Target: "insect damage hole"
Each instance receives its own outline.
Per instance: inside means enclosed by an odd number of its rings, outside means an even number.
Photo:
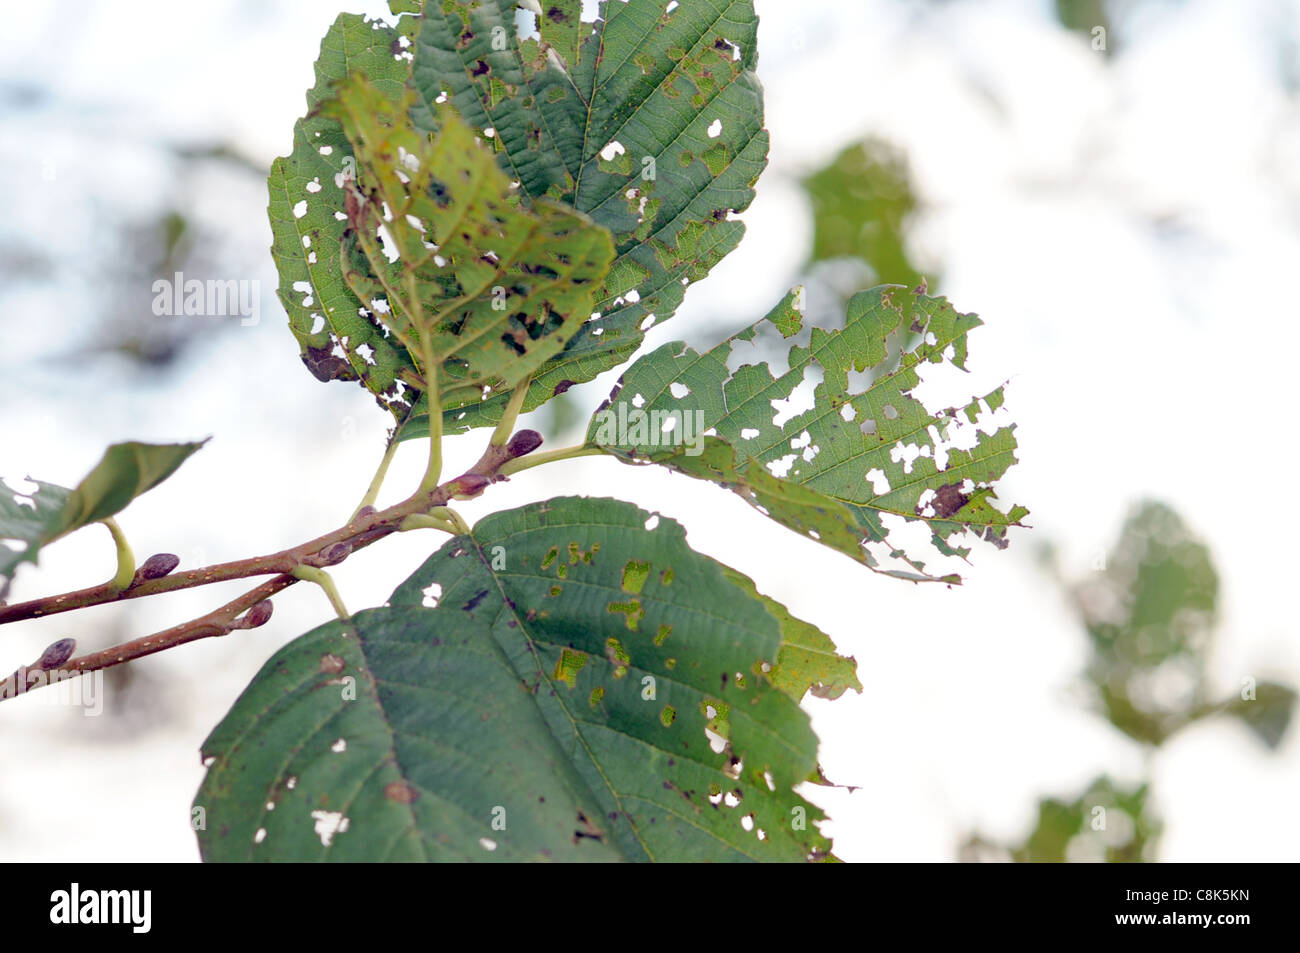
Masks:
[[[436,608],[442,595],[443,590],[440,584],[434,582],[422,590],[423,596],[421,605],[428,608]]]
[[[349,825],[349,820],[340,812],[335,812],[320,810],[310,812],[310,816],[314,821],[314,829],[323,846],[329,847],[336,835],[347,832]]]

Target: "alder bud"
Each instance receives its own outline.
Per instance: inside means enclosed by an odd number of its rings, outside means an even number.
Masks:
[[[238,628],[250,629],[262,626],[271,618],[273,611],[273,604],[271,600],[267,599],[253,605],[237,623]]]
[[[57,668],[67,661],[75,651],[77,643],[75,639],[66,638],[55,642],[48,646],[34,665],[28,668],[44,670],[52,670]]]
[[[537,449],[543,442],[541,434],[534,430],[526,429],[519,431],[512,436],[507,445],[506,449],[512,459],[520,457],[530,453]]]
[[[333,566],[345,560],[352,550],[351,542],[338,542],[327,547],[318,553],[315,561],[318,566]]]
[[[159,553],[149,557],[139,568],[135,578],[136,583],[164,577],[176,569],[180,561],[177,555],[169,553]]]

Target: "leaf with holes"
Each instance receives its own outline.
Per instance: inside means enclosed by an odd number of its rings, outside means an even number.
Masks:
[[[834,700],[850,688],[861,694],[863,687],[857,676],[855,658],[841,656],[830,638],[818,628],[791,615],[783,605],[757,592],[752,580],[737,571],[723,567],[728,579],[763,604],[781,626],[782,642],[777,661],[769,675],[771,682],[796,701],[801,701],[806,693],[811,692],[814,696]]]
[[[284,648],[266,665],[203,747],[211,767],[195,802],[208,812],[199,840],[205,860],[357,860],[798,860],[827,858],[829,845],[813,823],[823,815],[791,790],[816,769],[816,741],[797,702],[768,679],[791,620],[746,579],[688,548],[682,527],[619,501],[567,497],[488,516],[468,536],[454,537],[393,593],[388,606],[323,626]]]
[[[450,101],[470,125],[490,136],[502,166],[535,199],[548,196],[587,214],[613,234],[618,256],[594,302],[596,313],[535,376],[523,407],[531,410],[574,383],[584,382],[630,358],[651,322],[668,320],[682,302],[686,285],[699,280],[740,241],[745,227],[734,217],[753,200],[753,185],[765,166],[768,147],[761,87],[755,73],[757,20],[751,0],[636,0],[599,3],[595,22],[580,22],[577,0],[542,3],[536,38],[518,39],[515,28],[516,2],[486,0],[474,3],[426,3],[414,55],[411,80],[427,104]],[[445,413],[447,433],[495,423],[506,397],[495,394],[490,400]],[[414,424],[399,437],[424,435],[428,425]]]
[[[614,255],[609,233],[569,207],[543,198],[527,205],[485,147],[449,106],[434,108],[438,131],[430,136],[410,120],[417,107],[415,93],[406,89],[393,101],[359,73],[337,83],[338,96],[324,104],[321,112],[340,121],[357,158],[357,184],[348,183],[350,228],[344,233],[341,255],[344,278],[375,319],[413,356],[420,389],[427,391],[428,366],[434,365],[442,407],[457,407],[516,384],[558,352],[590,313],[593,295]]]
[[[767,363],[748,363],[765,336],[787,340],[803,330],[796,289],[764,319],[703,354],[675,341],[635,361],[589,424],[587,442],[629,463],[653,462],[732,489],[771,518],[883,572],[907,578],[959,582],[958,576],[926,574],[923,562],[890,541],[891,523],[928,522],[935,547],[945,555],[967,555],[954,539],[967,528],[1003,547],[1007,528],[1019,524],[1028,511],[1018,505],[1005,512],[993,507],[994,485],[1015,459],[1014,425],[990,430],[990,419],[1002,404],[1001,388],[963,407],[931,411],[912,395],[925,365],[948,363],[964,370],[968,332],[981,322],[973,315],[960,314],[945,300],[886,285],[852,297],[843,330],[810,329],[806,345],[789,346],[787,370],[774,371]],[[799,413],[794,392],[801,387],[812,392],[812,407]]]
[[[320,112],[319,106],[333,95],[332,85],[353,72],[363,72],[378,89],[397,96],[410,74],[410,36],[419,20],[403,15],[395,28],[351,14],[340,15],[322,41],[320,56],[315,65],[316,84],[307,92],[308,115],[295,123],[292,152],[274,161],[268,181],[268,210],[273,236],[272,253],[279,275],[278,293],[308,369],[320,380],[358,380],[401,420],[407,415],[417,381],[413,363],[405,350],[392,341],[343,279],[339,251],[347,225],[345,182],[356,173],[354,151],[337,120]],[[422,128],[432,128],[432,117],[416,116]]]
[[[204,442],[170,445],[162,445],[128,442],[110,446],[94,469],[72,490],[38,481],[35,492],[15,494],[0,484],[0,540],[13,540],[20,548],[14,549],[0,544],[0,596],[21,563],[35,563],[40,549],[65,535],[92,523],[110,518],[122,510],[135,498],[167,479]]]

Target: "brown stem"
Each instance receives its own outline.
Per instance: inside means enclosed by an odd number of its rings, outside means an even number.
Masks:
[[[420,492],[386,510],[364,512],[336,531],[274,554],[226,563],[139,583],[119,593],[102,586],[0,608],[0,624],[74,609],[256,575],[276,576],[238,598],[201,617],[142,638],[66,661],[50,671],[33,666],[31,670],[42,674],[35,685],[29,685],[27,665],[0,683],[0,700],[79,674],[107,668],[204,638],[223,636],[236,629],[256,627],[269,619],[270,604],[260,608],[260,604],[299,580],[288,574],[298,565],[319,566],[334,565],[359,549],[397,531],[404,518],[444,505],[453,499],[477,496],[496,476],[497,461],[485,453],[486,472],[480,472],[478,466],[428,492]]]
[[[204,568],[178,572],[160,578],[141,581],[119,591],[107,584],[0,607],[0,625],[87,607],[175,591],[252,576],[287,574],[299,565],[322,566],[338,562],[330,551],[341,544],[349,545],[352,552],[396,531],[403,518],[445,504],[454,497],[475,495],[495,478],[495,468],[487,471],[473,469],[427,493],[419,493],[388,509],[358,516],[339,529],[299,545],[276,553],[218,564]]]

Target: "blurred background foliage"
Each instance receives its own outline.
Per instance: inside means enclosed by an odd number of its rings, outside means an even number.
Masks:
[[[1223,716],[1241,721],[1268,750],[1276,751],[1290,724],[1296,700],[1294,688],[1248,676],[1233,690],[1215,695],[1206,675],[1218,621],[1219,580],[1210,552],[1172,508],[1154,500],[1135,505],[1110,553],[1098,555],[1087,578],[1071,581],[1063,579],[1050,548],[1046,560],[1088,638],[1090,650],[1083,677],[1094,711],[1144,749],[1148,775],[1152,754],[1176,733],[1204,719]],[[973,832],[959,850],[961,860],[1137,862],[1157,860],[1161,823],[1149,798],[1150,780],[1130,785],[1102,775],[1072,800],[1040,799],[1035,827],[1020,844],[999,844]]]

